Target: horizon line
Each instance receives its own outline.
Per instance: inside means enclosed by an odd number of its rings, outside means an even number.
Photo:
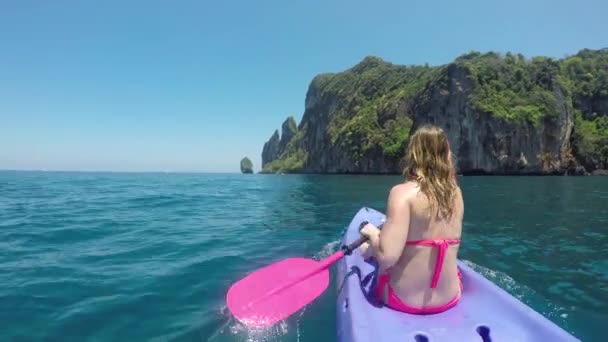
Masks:
[[[194,171],[154,170],[90,170],[68,169],[20,169],[0,168],[0,172],[48,172],[81,173],[161,173],[170,174],[174,173],[185,174],[242,174],[238,171]]]

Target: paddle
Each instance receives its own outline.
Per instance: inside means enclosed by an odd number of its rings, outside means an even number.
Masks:
[[[329,275],[328,268],[344,256],[349,255],[362,244],[367,241],[367,237],[361,236],[358,240],[348,245],[342,246],[341,250],[321,261],[305,258],[290,258],[271,264],[248,275],[231,286],[226,297],[227,306],[231,313],[241,322],[248,326],[257,327],[269,326],[288,317],[318,297],[327,287],[329,283]],[[360,224],[361,229],[368,222],[364,222]]]

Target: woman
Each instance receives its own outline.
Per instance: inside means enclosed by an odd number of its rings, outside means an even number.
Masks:
[[[386,305],[396,310],[414,314],[428,314],[442,312],[455,306],[460,298],[461,290],[460,275],[457,269],[457,253],[459,247],[464,209],[462,194],[455,180],[455,174],[448,140],[441,128],[427,125],[421,127],[411,136],[406,157],[407,166],[404,173],[407,177],[407,182],[392,187],[388,199],[386,220],[381,231],[370,223],[361,229],[361,234],[369,237],[369,243],[360,247],[366,255],[372,254],[378,261],[380,270],[376,294]]]

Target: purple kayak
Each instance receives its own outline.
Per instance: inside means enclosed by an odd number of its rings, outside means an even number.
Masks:
[[[536,341],[577,341],[579,340],[499,287],[463,263],[459,261],[459,267],[463,277],[464,290],[457,306],[442,313],[431,315],[412,315],[396,311],[380,305],[373,299],[371,290],[377,281],[377,269],[375,262],[365,262],[357,249],[338,263],[337,333],[339,341],[347,342],[424,341],[434,342],[439,341]],[[362,208],[355,216],[344,234],[342,243],[346,244],[359,238],[359,226],[362,221],[368,221],[379,227],[385,218],[382,213],[369,208]]]

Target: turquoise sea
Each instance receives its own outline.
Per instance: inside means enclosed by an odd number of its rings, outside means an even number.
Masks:
[[[334,341],[335,332],[335,286],[301,312],[267,332],[248,331],[232,320],[223,302],[227,287],[253,270],[286,257],[299,256],[321,258],[336,250],[341,232],[359,208],[366,205],[383,211],[388,187],[400,181],[400,177],[366,176],[256,175],[215,174],[0,172],[0,341]],[[466,208],[461,256],[488,278],[585,341],[604,341],[608,302],[608,177],[460,177]]]

